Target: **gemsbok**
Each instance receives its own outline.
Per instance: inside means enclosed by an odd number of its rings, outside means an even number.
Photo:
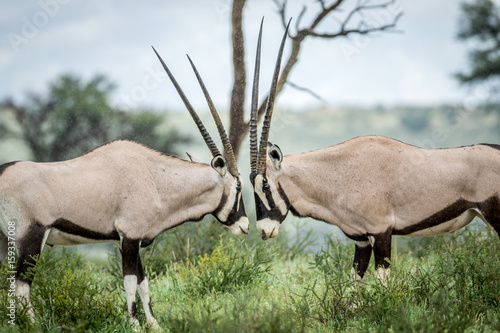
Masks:
[[[236,235],[248,234],[249,225],[241,194],[242,184],[232,149],[222,124],[214,108],[210,104],[224,147],[224,157],[220,152],[191,105],[173,77],[169,75],[200,131],[213,156],[211,164],[183,160],[173,156],[166,155],[135,142],[119,140],[103,145],[75,159],[60,162],[40,163],[25,161],[7,163],[0,166],[0,264],[7,260],[12,271],[15,267],[16,296],[24,297],[29,307],[28,312],[34,320],[34,312],[29,300],[32,279],[24,276],[29,267],[37,262],[33,259],[42,252],[44,245],[71,245],[104,242],[118,242],[122,255],[122,265],[128,312],[132,322],[137,324],[135,295],[137,290],[143,304],[148,324],[154,327],[159,327],[150,307],[149,288],[139,253],[139,248],[149,246],[158,235],[187,221],[197,221],[207,214],[211,214]],[[17,253],[17,266],[13,262]]]
[[[251,171],[250,178],[254,191],[258,231],[264,240],[277,237],[279,228],[289,211],[297,217],[310,217],[339,227],[347,237],[355,241],[353,272],[357,278],[362,278],[366,271],[373,251],[378,275],[389,278],[392,235],[416,236],[428,236],[452,233],[467,225],[476,217],[482,219],[500,236],[500,145],[482,144],[450,149],[423,149],[381,136],[363,136],[326,148],[299,154],[283,156],[279,147],[268,142],[269,132],[283,47],[287,34],[284,35],[277,60],[266,109],[259,146],[257,148],[257,109],[261,32],[257,43],[250,123],[250,151]]]

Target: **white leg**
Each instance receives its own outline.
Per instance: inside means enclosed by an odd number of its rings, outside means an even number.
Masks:
[[[385,286],[387,287],[390,279],[390,268],[386,268],[380,267],[377,269],[377,273],[378,277]]]
[[[149,293],[149,286],[147,278],[143,278],[145,279],[138,285],[138,292],[140,297],[143,304],[144,310],[146,317],[147,321],[151,327],[155,329],[159,329],[160,328],[155,318],[154,317],[151,309]]]
[[[34,323],[35,319],[35,316],[33,308],[30,301],[30,290],[31,288],[30,284],[24,281],[20,280],[16,280],[16,288],[15,292],[16,296],[24,300],[21,301],[26,303],[23,305],[28,307],[27,308],[27,313],[33,323]]]
[[[134,275],[126,275],[124,278],[124,284],[126,295],[128,312],[133,325],[138,325],[139,323],[136,317],[136,307],[135,296],[137,289],[137,277]]]

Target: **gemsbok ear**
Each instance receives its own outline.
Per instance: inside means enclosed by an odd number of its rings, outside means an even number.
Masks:
[[[273,167],[274,171],[279,171],[281,168],[281,164],[283,157],[281,150],[278,145],[273,144],[269,149],[268,154],[271,160]]]
[[[227,167],[225,159],[220,155],[218,155],[214,157],[211,162],[212,167],[222,176],[220,177],[224,177],[227,171]]]

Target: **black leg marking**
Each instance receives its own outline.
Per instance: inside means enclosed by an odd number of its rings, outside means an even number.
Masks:
[[[40,255],[41,251],[45,228],[37,222],[33,222],[30,226],[24,236],[17,241],[18,253],[16,279],[17,280],[25,282],[31,285],[33,276],[25,276],[29,268],[35,266],[36,262],[34,259],[35,256]]]
[[[391,240],[392,234],[391,230],[387,230],[386,232],[382,234],[374,235],[374,242],[373,247],[375,262],[376,269],[380,267],[385,268],[389,268],[390,264],[391,254]]]
[[[366,243],[364,244],[361,242],[356,242],[355,249],[355,253],[353,267],[355,271],[359,277],[363,278],[369,264],[372,252],[372,246],[366,238]]]
[[[137,283],[140,284],[146,277],[145,273],[140,256],[139,252],[138,254],[137,267]]]
[[[136,314],[137,312],[135,298],[136,293],[137,289],[137,281],[139,257],[139,253],[140,241],[123,238],[122,241],[121,252],[122,250],[122,268],[124,281],[124,285],[126,294],[127,302],[127,307],[129,315],[133,322],[137,322]]]
[[[132,305],[131,310],[129,314],[132,318],[136,318],[137,314],[137,310],[136,303],[135,301],[131,303],[133,304]]]
[[[153,314],[149,297],[149,287],[140,256],[139,251],[141,244],[141,240],[131,240],[123,237],[121,250],[122,254],[122,261],[125,290],[127,294],[127,307],[132,321],[137,323],[137,305],[135,299],[136,290],[138,291],[143,304],[145,314],[149,324],[155,328],[159,328],[158,324]]]
[[[479,208],[487,222],[493,229],[497,234],[500,238],[500,199],[495,196],[491,197],[483,202],[479,203]]]
[[[122,246],[121,250],[122,254],[122,266],[123,276],[132,275],[138,276],[137,272],[138,264],[140,260],[139,255],[139,250],[140,240],[132,240],[124,238],[122,242]]]

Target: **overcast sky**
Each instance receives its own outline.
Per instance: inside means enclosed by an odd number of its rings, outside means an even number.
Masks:
[[[139,1],[125,0],[118,2],[91,0],[41,0],[37,1],[2,1],[0,15],[2,38],[0,44],[0,99],[10,96],[21,103],[27,92],[42,93],[59,74],[70,72],[87,79],[99,73],[106,75],[119,85],[113,97],[115,103],[128,108],[145,107],[166,108],[178,110],[184,107],[162,71],[150,45],[158,50],[196,107],[204,107],[203,97],[185,56],[187,52],[196,64],[217,106],[221,109],[227,108],[232,80],[230,44],[230,0]],[[332,40],[308,39],[304,44],[299,63],[292,72],[290,81],[315,91],[329,105],[419,104],[424,105],[447,102],[461,103],[469,92],[457,84],[452,74],[467,68],[466,45],[456,40],[460,13],[459,1],[411,0],[397,0],[388,10],[365,17],[368,22],[388,22],[399,10],[404,12],[397,26],[399,33],[378,33],[368,37],[355,36]],[[273,0],[248,0],[245,10],[244,25],[247,55],[251,72],[260,17],[265,16],[262,58],[261,91],[268,89],[272,70],[283,29]],[[305,109],[320,103],[310,95],[288,87],[277,101],[283,106]],[[305,3],[309,9],[303,20],[303,26],[318,9],[315,0],[292,0],[287,15],[296,18]],[[335,30],[337,20],[330,18],[318,29],[324,31]],[[345,12],[334,16],[339,20]]]

